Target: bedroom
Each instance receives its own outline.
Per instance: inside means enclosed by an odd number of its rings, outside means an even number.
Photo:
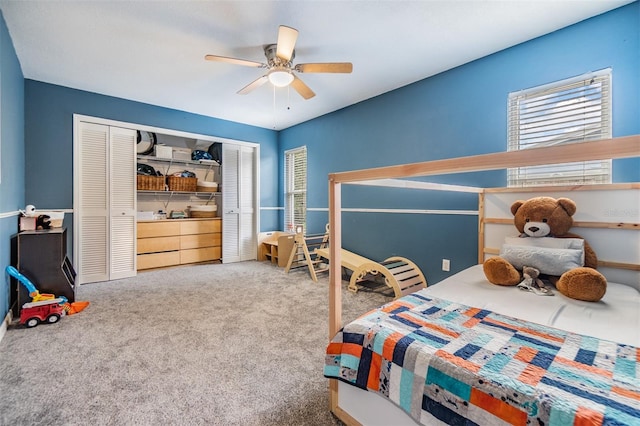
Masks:
[[[297,147],[303,139],[309,150],[309,230],[318,232],[327,220],[326,175],[331,172],[424,159],[432,159],[501,151],[505,149],[507,96],[509,92],[548,83],[612,66],[614,78],[613,137],[640,133],[638,95],[638,2],[629,5],[541,38],[523,44],[357,105],[279,132],[185,114],[156,107],[29,80],[21,88],[22,77],[4,28],[2,40],[2,113],[2,187],[1,212],[11,212],[32,200],[38,205],[54,208],[71,208],[71,192],[64,189],[72,180],[69,166],[62,171],[54,165],[70,154],[70,128],[56,120],[64,110],[116,118],[135,115],[136,121],[204,132],[209,126],[237,139],[261,141],[262,170],[261,217],[262,230],[277,229],[282,221],[281,210],[271,208],[283,205],[279,180],[272,176],[282,176],[281,158],[286,150]],[[382,258],[402,249],[402,242],[391,238],[407,218],[403,215],[360,214],[344,231],[344,239],[350,249],[373,258]],[[455,244],[437,230],[446,227],[430,222],[439,218],[410,217],[410,226],[434,230],[428,245],[415,240],[407,257],[418,259],[430,282],[436,282],[448,275],[440,271],[442,258],[451,259],[452,273],[476,261],[477,252],[456,253]],[[640,181],[637,162],[620,161],[621,168],[614,171],[614,182]],[[359,236],[378,221],[383,221],[388,234],[367,237],[389,240],[387,248]],[[367,194],[354,208],[388,207],[379,193]],[[15,218],[2,218],[1,222],[3,242],[15,231]],[[40,179],[60,179],[49,191],[40,187]],[[503,176],[497,176],[485,186],[503,186]],[[461,235],[468,235],[477,218],[470,218]],[[34,157],[43,151],[52,153],[51,162]],[[3,264],[8,264],[8,243],[1,248]],[[346,153],[338,159],[331,154],[337,149]],[[7,312],[7,295],[3,294],[3,313]],[[428,109],[439,113],[424,117]],[[354,145],[341,145],[342,140],[352,141]],[[364,159],[358,156],[363,152],[371,152]],[[24,177],[26,170],[39,172]],[[442,199],[442,208],[447,208],[448,200]],[[41,146],[42,134],[49,136]],[[467,99],[477,100],[467,105]],[[421,208],[412,204],[406,208]]]

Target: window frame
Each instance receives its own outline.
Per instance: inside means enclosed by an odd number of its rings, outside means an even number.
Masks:
[[[295,232],[297,226],[303,225],[303,233],[306,233],[307,205],[307,177],[308,165],[307,150],[306,146],[302,146],[285,151],[284,170],[284,207],[283,230],[287,232]],[[295,205],[301,201],[303,206],[302,210],[297,210]],[[302,166],[304,170],[297,170]]]
[[[512,151],[545,146],[584,142],[612,137],[612,68],[606,68],[601,70],[523,90],[509,93],[507,113],[507,150]],[[517,187],[612,183],[612,159],[597,161],[555,164],[507,169],[507,187]],[[556,136],[544,135],[556,131]]]

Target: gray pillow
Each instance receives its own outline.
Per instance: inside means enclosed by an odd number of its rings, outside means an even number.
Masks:
[[[543,247],[563,249],[576,249],[583,250],[584,246],[584,240],[580,238],[565,238],[543,237],[538,238],[525,236],[527,237],[505,237],[505,244],[515,245]]]
[[[559,276],[567,271],[584,265],[584,249],[561,248],[539,247],[527,245],[522,245],[504,244],[499,255],[509,262],[517,269],[521,270],[525,266],[534,267],[544,274]]]

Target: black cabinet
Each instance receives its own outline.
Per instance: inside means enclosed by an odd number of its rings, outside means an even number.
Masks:
[[[75,302],[75,272],[71,263],[67,256],[66,244],[67,238],[66,228],[55,228],[50,230],[24,231],[12,236],[11,241],[11,263],[22,274],[31,281],[40,293],[51,293],[58,297],[63,296],[71,302]],[[16,280],[12,278],[12,303],[14,317],[18,315],[23,304],[31,301],[28,290]]]

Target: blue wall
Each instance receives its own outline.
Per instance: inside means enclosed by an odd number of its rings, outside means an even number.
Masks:
[[[510,92],[541,85],[609,67],[613,68],[613,137],[640,133],[640,2],[629,5],[393,91],[285,130],[280,133],[280,152],[306,144],[308,155],[308,207],[327,209],[327,175],[333,172],[504,151],[507,146],[507,99]],[[441,271],[441,258],[451,259],[452,273],[477,262],[477,218],[465,216],[359,213],[343,213],[343,247],[380,261],[390,255],[402,255],[415,261],[423,270],[429,282],[436,282],[450,274]],[[343,207],[353,208],[450,209],[477,209],[477,197],[453,196],[438,192],[390,190],[343,185]],[[475,186],[506,186],[506,174],[502,172],[448,176],[440,181]],[[640,181],[640,159],[614,161],[614,182]],[[308,212],[310,232],[320,232],[327,220],[326,210]]]
[[[261,185],[260,202],[262,207],[282,207],[282,162],[285,150],[306,144],[308,151],[308,206],[319,210],[309,212],[309,232],[321,232],[327,220],[327,174],[340,171],[501,151],[506,150],[506,106],[508,92],[543,84],[607,67],[613,67],[613,136],[640,134],[640,3],[635,3],[399,89],[279,132],[40,82],[24,79],[3,19],[0,23],[0,131],[2,179],[0,186],[0,213],[15,211],[29,202],[41,208],[72,208],[73,166],[73,113],[259,143],[261,147]],[[343,214],[343,240],[346,248],[378,260],[393,255],[407,256],[419,264],[432,284],[448,275],[440,271],[441,257],[451,258],[452,273],[477,261],[477,217],[466,215],[389,214],[349,212]],[[476,195],[344,186],[344,208],[440,209],[473,210],[477,204]],[[505,172],[449,175],[440,181],[478,186],[505,186]],[[640,159],[614,161],[614,181],[640,181]],[[16,231],[16,218],[0,219],[0,267],[9,263],[9,236]],[[282,212],[270,209],[261,211],[261,230],[280,229]],[[7,313],[8,285],[0,293],[0,312]]]
[[[0,219],[0,266],[3,285],[0,286],[0,322],[4,319],[9,307],[9,282],[8,277],[4,272],[4,268],[10,264],[10,236],[17,231],[17,216],[9,214],[25,207],[24,141],[24,78],[10,37],[3,17],[0,12],[0,169],[1,173],[0,188],[0,213],[9,216]]]
[[[277,205],[277,181],[274,177],[278,169],[277,142],[277,132],[261,128],[127,100],[26,79],[25,85],[25,119],[26,167],[28,171],[26,178],[26,200],[40,209],[73,209],[73,113],[121,121],[256,143],[260,144],[261,187],[260,206],[271,207]],[[271,230],[277,226],[277,211],[266,210],[261,213],[261,228]]]

